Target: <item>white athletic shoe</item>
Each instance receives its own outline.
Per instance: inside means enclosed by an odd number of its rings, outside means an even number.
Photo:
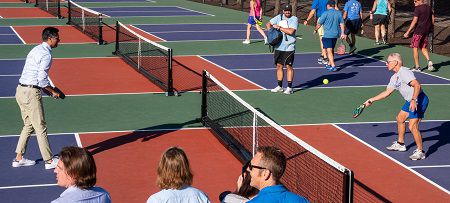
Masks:
[[[59,160],[59,159],[54,157],[53,159],[52,157],[52,162],[50,163],[45,162],[45,169],[47,169],[47,170],[56,168],[57,164]]]
[[[437,70],[433,67],[433,63],[430,59],[430,61],[428,61],[428,70],[431,71],[435,71]]]
[[[400,144],[396,141],[394,141],[393,144],[385,148],[388,150],[393,151],[406,151],[406,147],[403,143],[403,145]]]
[[[268,42],[268,38],[266,36],[264,39],[264,44],[266,45],[270,44]]]
[[[20,161],[19,161],[15,159],[14,159],[12,163],[12,167],[16,167],[29,166],[35,165],[36,163],[35,161],[27,159],[23,157]]]
[[[288,95],[293,93],[293,88],[287,87],[285,91],[283,93]]]
[[[245,40],[241,43],[246,44],[250,44],[250,40]]]
[[[270,91],[274,93],[283,92],[283,88],[279,86],[276,87]]]
[[[409,158],[412,160],[421,160],[426,158],[424,157],[426,157],[424,152],[422,150],[416,149],[416,151],[415,149],[413,153]]]

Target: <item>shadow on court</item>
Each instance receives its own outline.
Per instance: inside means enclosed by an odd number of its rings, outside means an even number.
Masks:
[[[303,90],[323,85],[323,81],[325,78],[331,81],[335,82],[335,81],[348,79],[354,77],[359,73],[357,72],[351,72],[349,73],[340,73],[329,75],[324,75],[316,78],[312,80],[307,81],[294,87],[295,88],[300,88]],[[298,91],[300,90],[295,90]]]
[[[194,120],[191,120],[183,123],[171,124],[166,124],[160,125],[139,129],[128,134],[116,137],[85,147],[85,148],[89,150],[93,155],[111,149],[130,143],[140,140],[142,142],[146,142],[150,140],[169,133],[176,131],[186,125],[197,123],[201,122],[198,118]],[[163,130],[168,129],[170,130]]]
[[[395,47],[394,45],[390,44],[387,45],[374,45],[375,47],[367,49],[364,49],[356,52],[359,54],[369,56],[373,56],[372,58],[380,60],[383,60],[385,56],[374,55],[380,53],[381,50],[389,49]]]

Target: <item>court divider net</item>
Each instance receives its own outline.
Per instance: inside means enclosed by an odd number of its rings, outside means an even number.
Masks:
[[[352,202],[353,188],[353,174],[351,170],[345,167],[314,148],[283,128],[265,115],[257,110],[231,91],[212,75],[204,70],[202,84],[202,97],[201,116],[204,126],[208,127],[229,150],[239,159],[243,162],[250,160],[255,153],[258,146],[274,146],[283,151],[287,158],[287,164],[286,169],[281,181],[289,190],[303,196],[312,202]]]

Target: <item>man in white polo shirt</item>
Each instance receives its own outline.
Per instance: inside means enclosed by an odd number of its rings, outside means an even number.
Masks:
[[[61,95],[51,86],[48,77],[48,72],[50,68],[52,60],[52,48],[56,48],[60,40],[59,38],[58,29],[53,27],[48,27],[43,30],[42,35],[43,43],[33,48],[27,56],[24,68],[16,90],[16,100],[20,108],[24,126],[21,132],[16,149],[17,156],[12,163],[12,167],[18,167],[36,165],[35,161],[24,158],[29,137],[34,132],[36,133],[37,139],[42,157],[45,162],[45,169],[52,169],[56,167],[58,159],[54,158],[50,148],[47,133],[47,126],[45,121],[44,112],[42,101],[41,89],[44,89],[52,94],[53,98],[60,98]]]

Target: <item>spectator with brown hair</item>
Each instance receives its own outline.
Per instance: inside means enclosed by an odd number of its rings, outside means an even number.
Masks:
[[[250,185],[260,190],[257,196],[248,202],[249,203],[267,202],[300,203],[304,203],[308,202],[306,199],[298,195],[287,190],[280,182],[280,180],[285,170],[286,166],[286,158],[282,151],[274,147],[268,146],[258,147],[256,155],[252,159],[248,166],[248,170],[251,176],[251,180]]]
[[[178,147],[171,147],[164,152],[159,163],[157,171],[157,177],[156,184],[162,190],[148,197],[147,203],[162,203],[160,202],[169,203],[209,203],[210,201],[205,193],[191,186],[193,181],[193,175],[191,171],[189,161],[184,151]]]
[[[258,193],[258,189],[254,188],[255,187],[250,186],[251,177],[249,172],[247,170],[248,166],[250,162],[245,163],[242,168],[241,174],[238,178],[237,185],[237,189],[236,191],[232,193],[228,191],[222,193],[219,198],[222,203],[244,203],[255,197]]]
[[[69,202],[92,203],[110,203],[111,201],[110,197],[107,191],[99,187],[95,187],[96,181],[96,165],[92,155],[87,149],[72,146],[63,148],[59,154],[59,160],[54,171],[56,175],[57,183],[59,186],[67,188],[60,196],[60,197],[52,201],[52,203],[65,203]]]

